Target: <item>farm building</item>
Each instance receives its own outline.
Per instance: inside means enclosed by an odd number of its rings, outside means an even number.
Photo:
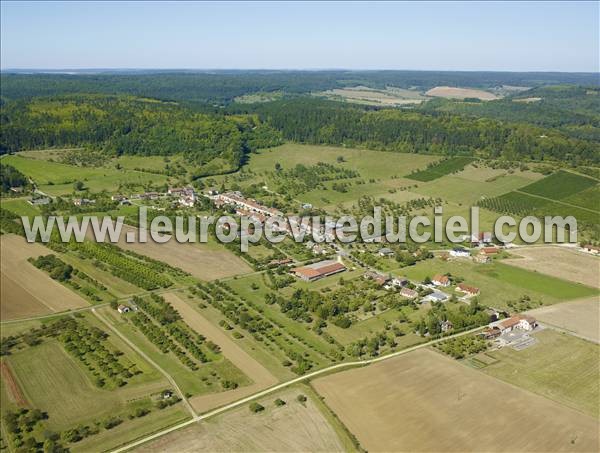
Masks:
[[[487,256],[494,255],[500,252],[501,249],[494,247],[485,247],[481,249],[480,253]]]
[[[478,334],[483,337],[485,339],[493,339],[498,337],[503,332],[497,327],[491,327],[486,329],[482,332]]]
[[[442,292],[438,291],[435,291],[431,293],[424,297],[423,301],[438,302],[443,302],[447,300],[448,299],[448,295]]]
[[[126,305],[121,304],[117,307],[117,311],[121,314],[130,312],[130,308]]]
[[[454,247],[450,252],[450,256],[457,257],[469,257],[470,255],[470,251],[460,247]]]
[[[389,257],[394,255],[394,251],[389,248],[385,247],[383,248],[381,248],[378,252],[379,255],[383,257]]]
[[[325,260],[320,262],[297,268],[293,269],[292,272],[301,279],[307,281],[313,281],[345,271],[346,267],[342,263],[332,260]]]
[[[451,285],[451,282],[448,276],[444,275],[437,275],[432,278],[432,283],[436,286],[438,286],[447,287]]]
[[[464,284],[465,283],[461,283],[457,286],[457,290],[464,293],[469,296],[475,296],[479,294],[480,292],[479,288]]]
[[[475,245],[488,244],[492,243],[492,240],[493,236],[491,232],[482,232],[478,234],[472,234],[471,237],[471,244]]]
[[[418,297],[418,292],[409,288],[405,288],[402,288],[400,292],[400,295],[409,299],[414,299]]]
[[[536,319],[530,316],[526,315],[517,315],[510,318],[500,321],[495,327],[499,328],[502,333],[511,331],[517,328],[523,330],[530,331],[534,329],[537,325]]]

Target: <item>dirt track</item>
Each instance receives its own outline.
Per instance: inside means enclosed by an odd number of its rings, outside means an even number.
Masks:
[[[253,384],[235,389],[230,391],[191,397],[190,402],[196,411],[201,412],[220,406],[244,397],[276,384],[277,380],[266,368],[247,353],[217,326],[213,325],[196,310],[186,303],[176,293],[165,293],[164,297],[180,314],[184,319],[194,330],[220,346],[223,355],[252,380]]]
[[[9,365],[6,361],[2,360],[0,363],[0,369],[3,382],[7,389],[8,398],[15,404],[18,406],[25,407],[29,405],[19,385],[15,379],[11,369]]]
[[[246,405],[202,423],[198,423],[163,437],[141,447],[135,451],[146,452],[171,452],[175,453],[190,452],[337,452],[345,451],[336,433],[317,407],[310,399],[303,405],[294,399],[302,391],[290,388],[259,400],[266,409],[259,414],[252,414]],[[281,407],[275,407],[273,403],[274,398],[282,398],[287,404]]]

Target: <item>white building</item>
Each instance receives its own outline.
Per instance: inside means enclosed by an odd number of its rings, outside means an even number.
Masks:
[[[454,247],[450,252],[450,256],[457,257],[470,257],[470,253],[469,250],[458,247]]]

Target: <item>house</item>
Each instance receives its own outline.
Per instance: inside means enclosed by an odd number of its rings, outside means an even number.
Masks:
[[[450,252],[450,256],[457,257],[469,257],[470,255],[470,251],[460,247],[454,247]]]
[[[378,254],[383,257],[389,257],[394,255],[394,251],[389,248],[385,247],[380,249],[379,248]]]
[[[451,321],[447,320],[440,322],[440,327],[442,332],[444,333],[447,332],[453,328],[453,325]]]
[[[405,287],[400,290],[400,295],[403,297],[410,299],[414,299],[418,297],[418,292],[409,288],[408,288]]]
[[[168,196],[169,195],[176,196],[180,196],[184,194],[186,190],[185,188],[179,188],[169,187],[167,191]]]
[[[589,253],[595,255],[599,255],[600,253],[600,246],[595,246],[591,244],[586,244],[581,247],[584,252]]]
[[[28,203],[34,206],[46,205],[50,203],[50,198],[48,197],[40,197],[36,198],[33,198],[29,200],[28,199]]]
[[[255,212],[263,214],[267,216],[283,216],[284,213],[275,208],[265,207],[253,199],[246,198],[239,192],[226,192],[221,194],[217,194],[214,199],[216,204],[228,204]]]
[[[463,283],[461,283],[457,286],[457,290],[464,293],[468,296],[475,296],[479,294],[480,293],[480,289]]]
[[[447,287],[451,285],[451,282],[448,276],[444,275],[437,275],[432,278],[432,283],[436,286],[438,286]]]
[[[128,306],[121,304],[119,306],[118,304],[117,311],[122,314],[130,312],[130,308]]]
[[[162,392],[161,397],[164,399],[169,399],[173,396],[173,392],[170,390],[166,390]]]
[[[404,277],[394,277],[390,282],[392,286],[397,287],[403,287],[407,285],[408,283],[408,279]]]
[[[537,327],[537,322],[535,318],[531,316],[527,315],[517,315],[503,320],[498,323],[497,326],[502,333],[511,331],[517,328],[528,331],[530,331]]]
[[[519,317],[520,321],[519,322],[519,328],[524,329],[522,330],[530,331],[534,329],[538,325],[536,320],[534,317],[527,315],[522,315],[520,316]]]
[[[324,255],[328,254],[328,251],[326,247],[319,244],[316,244],[312,246],[312,253],[316,255]]]
[[[371,280],[378,284],[378,285],[382,286],[389,282],[392,279],[388,276],[374,271],[368,271],[362,276],[366,279]]]
[[[500,252],[501,249],[500,249],[496,247],[483,247],[480,251],[480,253],[485,255],[487,256],[491,256],[496,254]]]
[[[476,234],[472,234],[471,237],[471,245],[491,244],[493,236],[491,232],[481,232],[483,233]]]
[[[447,300],[449,298],[448,295],[442,292],[438,291],[434,291],[423,298],[424,301],[437,302],[443,302]]]
[[[296,276],[305,281],[313,281],[345,271],[346,267],[341,263],[334,260],[324,260],[324,261],[293,269],[292,271]]]
[[[125,196],[118,194],[111,196],[111,201],[116,201],[121,202],[125,200],[127,200],[127,196],[126,198]]]
[[[146,192],[145,193],[140,195],[141,200],[142,199],[151,200],[157,200],[160,196],[161,194],[157,192],[151,192]]]
[[[480,264],[484,264],[489,263],[492,261],[490,256],[487,255],[483,253],[479,253],[481,254],[476,255],[473,257],[473,261]]]
[[[95,204],[95,202],[97,201],[84,198],[77,198],[73,200],[73,204],[78,207]]]

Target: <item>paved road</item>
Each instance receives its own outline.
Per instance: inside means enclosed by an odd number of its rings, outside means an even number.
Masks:
[[[253,400],[289,386],[320,375],[347,368],[362,366],[390,359],[440,342],[448,339],[467,335],[482,329],[484,327],[479,327],[463,332],[459,333],[418,345],[377,358],[337,364],[290,380],[236,401],[225,406],[221,407],[200,415],[194,415],[192,419],[146,437],[114,450],[113,453],[120,453],[132,449],[152,440],[156,439],[171,432],[217,415],[247,403]]]

